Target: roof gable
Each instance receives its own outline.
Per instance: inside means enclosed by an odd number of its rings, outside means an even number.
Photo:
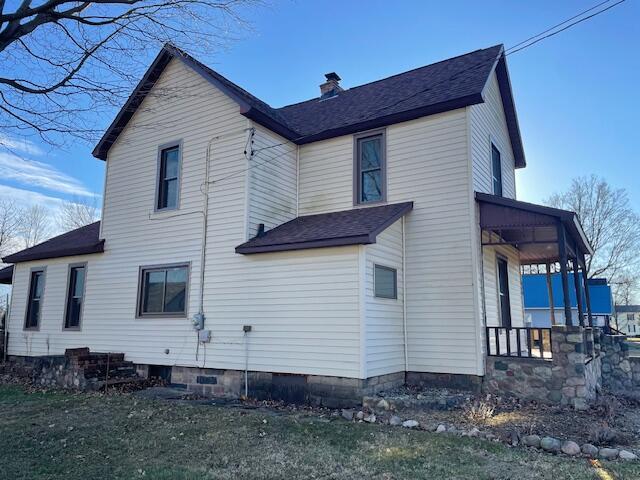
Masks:
[[[175,57],[195,71],[238,104],[240,113],[298,145],[410,120],[483,102],[482,93],[492,72],[496,71],[517,167],[525,166],[521,139],[502,45],[478,50],[340,92],[329,99],[323,100],[316,98],[280,108],[272,107],[176,47],[165,45],[94,149],[93,156],[105,160],[108,151],[169,63]]]

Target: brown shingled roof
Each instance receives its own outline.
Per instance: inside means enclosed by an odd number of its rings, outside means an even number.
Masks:
[[[7,256],[2,259],[6,263],[16,263],[44,259],[96,253],[100,253],[104,251],[104,240],[99,239],[100,226],[100,222],[98,221],[52,238],[32,247]]]
[[[490,75],[496,71],[510,138],[512,144],[517,168],[524,167],[526,163],[504,53],[504,47],[500,45],[474,51],[376,81],[344,90],[328,100],[317,98],[279,108],[272,107],[175,46],[167,44],[160,52],[138,85],[94,149],[93,155],[105,161],[108,151],[171,60],[177,58],[234,100],[239,106],[240,113],[297,144],[303,144],[393,124],[485,102],[482,93]]]
[[[236,253],[247,254],[306,249],[315,248],[375,243],[377,235],[413,208],[413,201],[395,204],[373,207],[359,208],[343,211],[298,217],[268,231],[263,235],[252,239],[236,247]]]
[[[0,270],[0,284],[11,284],[12,282],[14,266],[10,265],[1,269]]]

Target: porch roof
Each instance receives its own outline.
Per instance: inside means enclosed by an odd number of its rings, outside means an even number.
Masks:
[[[278,226],[236,247],[236,253],[249,254],[296,250],[327,247],[366,244],[376,243],[376,236],[414,208],[412,202],[401,203],[372,207],[356,208],[344,211],[302,216]]]
[[[11,284],[12,282],[13,273],[14,267],[13,265],[10,265],[1,269],[0,270],[0,284]]]
[[[558,226],[563,226],[566,233],[566,247],[571,257],[594,253],[575,212],[538,205],[489,194],[476,192],[475,196],[480,208],[480,225],[482,230],[497,234],[499,239],[495,241],[491,239],[482,244],[506,244],[515,246],[520,252],[520,259],[522,264],[544,263],[558,261],[560,257],[559,234]]]

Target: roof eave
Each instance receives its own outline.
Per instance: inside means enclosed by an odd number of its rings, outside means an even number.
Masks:
[[[245,247],[241,246],[236,247],[235,251],[239,254],[271,253],[278,252],[333,247],[358,245],[375,243],[375,236],[368,234],[349,237],[344,237],[318,240],[306,242],[290,243],[274,245],[252,246]]]
[[[522,168],[526,167],[526,161],[516,109],[508,70],[504,53],[502,52],[500,57],[495,67],[495,71],[500,91],[503,107],[505,114],[509,136],[514,156],[515,168]]]
[[[396,113],[375,119],[347,125],[323,131],[318,133],[300,137],[295,143],[301,145],[358,132],[386,126],[457,109],[484,102],[481,93],[475,93],[466,96],[432,105]]]
[[[14,264],[32,261],[49,259],[92,254],[103,253],[104,249],[105,240],[103,239],[93,245],[76,248],[61,249],[61,250],[44,253],[36,253],[32,254],[19,252],[2,258],[3,263],[10,263]]]

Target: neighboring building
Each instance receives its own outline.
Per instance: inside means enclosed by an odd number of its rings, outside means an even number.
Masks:
[[[104,352],[122,352],[136,364],[170,367],[173,382],[192,384],[205,391],[238,393],[241,371],[251,371],[250,390],[282,383],[303,388],[314,398],[336,397],[349,401],[366,392],[408,381],[437,380],[477,383],[485,373],[485,326],[524,326],[520,265],[575,257],[581,265],[591,249],[574,213],[516,201],[515,170],[526,166],[503,46],[487,48],[343,91],[336,73],[328,74],[317,98],[280,108],[271,107],[175,47],[165,46],[93,152],[106,166],[102,220],[3,259],[14,264],[8,352],[16,357],[60,354],[70,347],[85,347]]]
[[[546,274],[524,274],[522,278],[525,314],[525,325],[533,327],[550,327],[552,323],[548,286]],[[588,280],[588,285],[594,326],[605,326],[609,324],[614,312],[611,288],[605,278],[593,278]],[[560,273],[553,273],[551,279],[553,297],[555,324],[560,325],[565,325],[564,306]],[[572,288],[570,295],[571,308],[574,316],[578,316],[576,291]],[[584,288],[581,284],[581,294],[583,305],[587,303]],[[568,275],[570,285],[574,282],[572,273]]]
[[[622,332],[629,335],[640,335],[640,305],[615,305],[615,324],[617,329]]]

